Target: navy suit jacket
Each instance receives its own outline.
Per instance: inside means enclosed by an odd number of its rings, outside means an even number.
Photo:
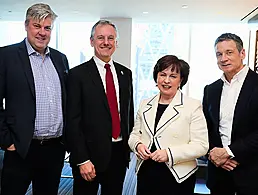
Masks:
[[[249,70],[242,87],[235,107],[232,127],[231,142],[229,146],[235,157],[235,160],[240,163],[234,170],[230,172],[230,173],[221,168],[216,168],[210,161],[208,164],[208,177],[207,186],[211,188],[218,181],[222,178],[224,174],[232,174],[234,181],[243,186],[248,185],[255,185],[256,178],[258,174],[258,75],[251,70]],[[204,88],[203,108],[207,123],[208,128],[210,149],[217,147],[223,147],[219,132],[220,102],[223,84],[223,81],[220,79]]]
[[[24,158],[26,157],[34,132],[36,112],[36,100],[34,80],[25,40],[20,43],[0,48],[0,125],[0,148],[5,149],[11,145],[14,144],[18,153]],[[68,71],[68,62],[66,56],[58,51],[50,48],[50,57],[56,69],[60,80],[62,92],[62,103],[64,118],[65,119],[65,110],[66,95],[65,82]],[[3,106],[3,98],[5,101],[5,109]]]
[[[74,68],[69,71],[68,82],[67,117],[67,125],[66,140],[68,144],[68,147],[71,152],[70,159],[70,163],[75,166],[80,163],[90,160],[94,165],[97,171],[101,172],[105,171],[111,159],[112,145],[112,124],[111,115],[104,87],[99,72],[93,59],[92,59]],[[123,141],[124,154],[123,158],[128,164],[129,160],[129,154],[128,137],[133,127],[134,119],[133,100],[132,77],[131,71],[126,67],[114,62],[119,84],[119,96],[121,133]]]

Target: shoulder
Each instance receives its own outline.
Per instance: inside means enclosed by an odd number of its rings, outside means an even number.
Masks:
[[[66,59],[66,55],[59,51],[50,47],[49,46],[50,54],[59,55],[62,57],[65,57]]]
[[[131,70],[125,66],[117,62],[113,61],[114,65],[121,70],[127,72],[131,73]]]
[[[211,88],[223,85],[223,81],[220,79],[217,80],[210,84],[206,85],[206,87]]]
[[[22,42],[13,44],[12,45],[8,45],[6,46],[0,47],[0,51],[3,52],[8,52],[13,51],[19,48],[20,47],[25,47],[23,40]]]
[[[204,94],[206,94],[208,92],[216,93],[222,89],[223,85],[223,81],[220,79],[219,79],[214,82],[205,86],[204,89]]]
[[[70,74],[75,74],[73,73],[79,74],[83,74],[81,73],[85,74],[84,73],[89,71],[87,70],[94,68],[92,67],[96,65],[95,64],[94,59],[93,61],[92,59],[88,61],[74,67],[69,70]]]
[[[189,97],[189,96],[183,94],[183,104],[187,106],[188,108],[188,106],[191,107],[197,107],[201,106],[201,101],[197,99]]]
[[[250,68],[246,77],[246,79],[251,79],[255,81],[258,81],[258,74],[252,70]]]

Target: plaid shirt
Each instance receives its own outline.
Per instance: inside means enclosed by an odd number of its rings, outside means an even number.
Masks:
[[[43,58],[39,53],[35,51],[29,43],[26,38],[26,44],[30,61],[34,79],[36,98],[36,118],[35,123],[34,138],[50,138],[62,136],[63,122],[62,108],[61,87],[59,77],[55,68],[50,58],[50,51],[47,47],[46,52]]]

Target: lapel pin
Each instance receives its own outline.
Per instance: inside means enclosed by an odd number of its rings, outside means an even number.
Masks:
[[[123,71],[121,71],[121,74],[124,75]]]

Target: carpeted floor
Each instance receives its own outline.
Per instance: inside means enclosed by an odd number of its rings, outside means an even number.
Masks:
[[[123,195],[135,195],[136,193],[136,177],[134,168],[135,166],[136,160],[135,156],[132,156],[132,160],[129,167],[130,167],[127,171],[123,189]],[[62,177],[60,182],[58,195],[72,195],[73,187],[73,180],[71,176],[72,176],[71,169],[69,165],[69,163],[65,163],[62,173]],[[32,193],[31,184],[26,194],[27,195],[32,195]],[[100,195],[100,190],[98,194],[99,195]]]
[[[132,160],[130,163],[129,170],[128,168],[124,184],[123,193],[122,195],[135,195],[136,193],[136,181],[135,168],[136,158],[133,154],[132,156]],[[62,177],[60,182],[58,195],[72,195],[73,187],[73,180],[71,170],[69,163],[65,163],[62,173]],[[206,188],[205,181],[204,179],[197,179],[197,182],[195,188],[195,194],[198,195],[202,195],[209,194],[209,190]],[[205,176],[206,166],[202,167],[202,165],[198,171],[197,177],[204,178]],[[3,152],[2,153],[0,149],[0,171],[2,166]],[[26,194],[27,195],[32,195],[31,185]],[[100,195],[100,192],[97,194]]]
[[[133,154],[131,158],[132,158],[129,168],[127,171],[123,189],[123,194],[121,195],[135,195],[136,193],[136,181],[135,168],[136,158]],[[60,182],[59,191],[58,195],[72,195],[73,186],[73,182],[71,170],[69,163],[65,163],[65,165],[62,172],[62,177]],[[205,184],[205,180],[201,179],[197,179],[197,182],[195,188],[195,195],[202,195],[209,194],[209,190],[207,189]],[[31,185],[26,195],[32,195],[31,189]],[[205,167],[200,167],[198,175],[202,177],[201,173],[201,169]],[[100,190],[98,194],[99,195],[100,195]]]

